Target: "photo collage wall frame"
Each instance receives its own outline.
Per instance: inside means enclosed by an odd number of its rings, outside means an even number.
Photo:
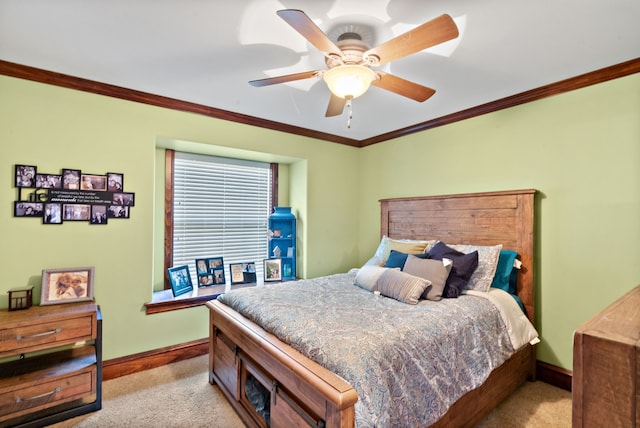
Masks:
[[[14,185],[18,190],[18,197],[14,204],[14,217],[32,217],[41,218],[43,223],[49,225],[61,224],[68,221],[83,221],[93,225],[106,225],[110,219],[130,219],[130,210],[135,204],[135,193],[124,191],[124,177],[123,173],[108,172],[104,174],[94,174],[86,173],[78,169],[63,168],[60,173],[40,173],[35,165],[15,164]],[[26,198],[23,192],[27,193]]]

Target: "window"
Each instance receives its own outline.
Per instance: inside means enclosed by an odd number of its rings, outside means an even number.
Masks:
[[[194,286],[198,285],[194,264],[196,258],[224,257],[226,283],[230,283],[229,263],[255,262],[257,279],[262,277],[262,260],[267,256],[267,222],[273,201],[274,165],[267,163],[175,152],[173,163],[173,190],[171,212],[167,211],[167,224],[171,223],[172,228],[167,228],[165,264],[171,266],[188,265]],[[166,280],[164,288],[170,288]]]

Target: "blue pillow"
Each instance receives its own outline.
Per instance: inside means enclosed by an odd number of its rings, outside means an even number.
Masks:
[[[516,287],[515,278],[517,275],[517,270],[513,268],[513,266],[517,256],[517,252],[510,250],[501,250],[499,256],[495,275],[492,282],[491,287],[501,289],[512,294],[516,294]],[[512,276],[514,277],[514,281],[510,281]]]
[[[516,294],[517,270],[513,266],[517,256],[517,253],[511,250],[501,250],[494,278],[491,287],[501,289],[509,293],[516,301],[522,310],[525,311],[524,305],[521,300]]]
[[[427,254],[429,259],[441,260],[445,258],[452,260],[452,267],[443,292],[442,297],[454,298],[459,296],[478,265],[478,252],[477,250],[467,254],[461,252],[454,249],[439,241]]]
[[[389,268],[400,268],[402,271],[408,255],[409,254],[400,252],[395,250],[391,250],[388,258],[386,262],[384,267]],[[418,254],[413,254],[414,256],[425,259],[427,258],[427,254],[422,253]]]

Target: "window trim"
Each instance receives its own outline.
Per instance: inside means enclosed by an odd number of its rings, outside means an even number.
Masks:
[[[193,292],[178,297],[174,297],[171,291],[171,286],[168,274],[168,268],[172,266],[173,258],[173,224],[174,184],[173,179],[175,155],[175,149],[165,149],[165,188],[164,207],[165,211],[164,226],[164,267],[163,271],[164,281],[164,289],[153,293],[151,302],[145,303],[146,314],[150,314],[204,305],[207,301],[212,300],[225,291],[225,285],[203,288],[194,288]],[[271,207],[277,206],[278,198],[278,163],[271,163],[272,191]],[[232,287],[236,289],[254,285],[252,284],[239,284]]]

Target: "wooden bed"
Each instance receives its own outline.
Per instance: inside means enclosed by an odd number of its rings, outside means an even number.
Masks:
[[[217,384],[247,426],[256,427],[267,426],[248,401],[244,386],[247,375],[256,378],[270,393],[270,422],[273,427],[306,426],[353,427],[355,422],[354,405],[358,398],[356,392],[349,383],[306,357],[227,306],[216,301],[207,302],[210,314],[209,381]],[[518,272],[518,295],[524,304],[528,318],[534,322],[533,260],[534,256],[534,190],[519,190],[468,194],[388,199],[381,200],[381,234],[396,239],[438,239],[448,243],[483,245],[503,244],[503,248],[517,251],[523,267]],[[527,345],[493,371],[483,385],[460,398],[434,426],[473,426],[489,413],[493,408],[527,379],[534,380],[536,359],[535,346]]]

